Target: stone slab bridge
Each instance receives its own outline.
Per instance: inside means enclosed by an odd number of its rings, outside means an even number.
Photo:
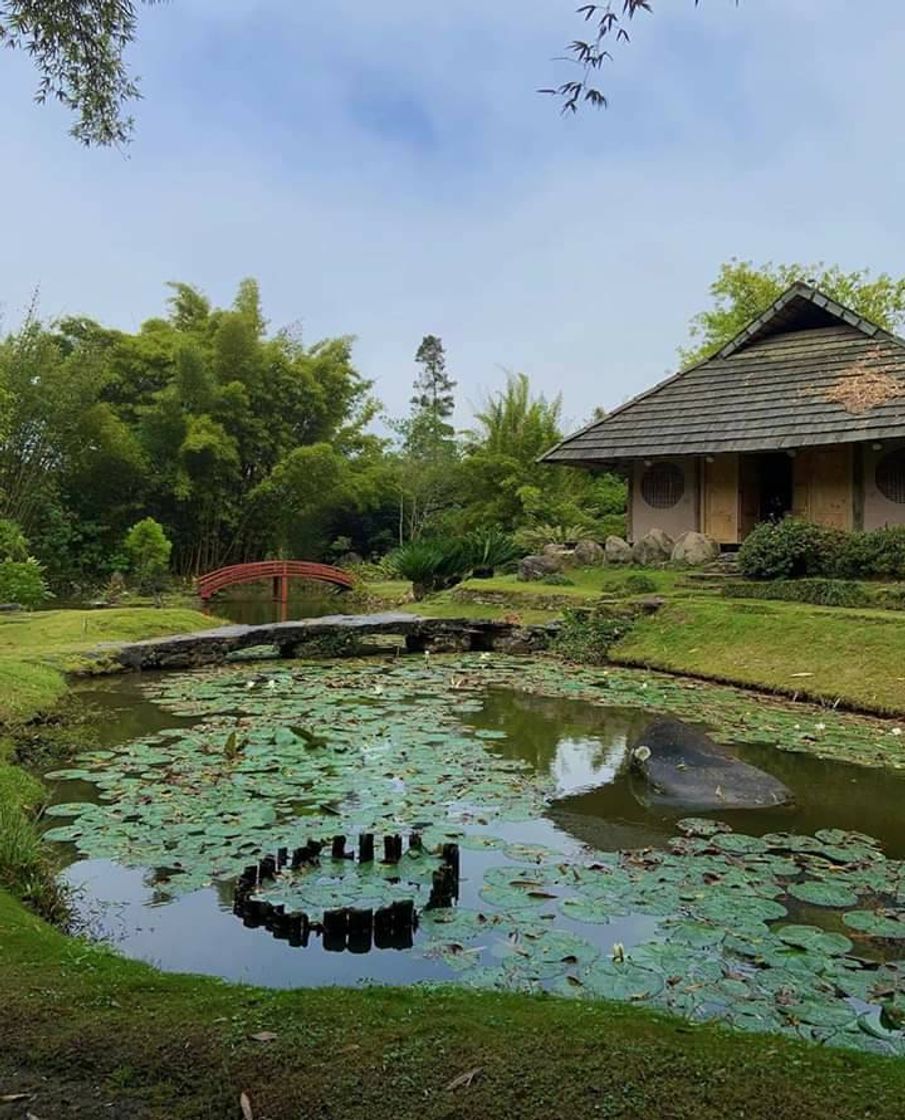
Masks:
[[[229,655],[247,648],[273,646],[281,657],[295,657],[311,640],[327,638],[393,636],[404,639],[407,652],[434,652],[495,651],[513,653],[529,653],[545,649],[558,629],[557,623],[528,626],[516,622],[466,619],[429,619],[406,613],[387,613],[366,615],[338,615],[259,625],[228,625],[204,631],[136,642],[116,649],[112,657],[124,668],[136,670],[179,669],[219,663]]]

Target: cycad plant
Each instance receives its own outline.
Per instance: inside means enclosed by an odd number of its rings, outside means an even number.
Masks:
[[[476,578],[489,578],[493,576],[495,569],[511,563],[524,553],[516,544],[511,536],[505,533],[496,525],[488,528],[476,530],[467,537],[467,546],[470,553],[472,573]]]

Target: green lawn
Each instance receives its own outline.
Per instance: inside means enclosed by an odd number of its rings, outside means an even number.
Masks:
[[[495,576],[489,579],[471,579],[463,582],[455,589],[469,594],[480,593],[503,593],[515,596],[533,596],[570,597],[578,599],[597,599],[601,594],[624,595],[633,593],[625,585],[631,576],[643,576],[653,584],[656,594],[670,594],[675,592],[678,583],[686,577],[687,573],[680,570],[602,567],[570,569],[562,574],[571,581],[571,585],[546,584],[539,581],[521,581],[513,574]]]
[[[0,1092],[36,1092],[28,1107],[35,1116],[95,1120],[99,1116],[126,1116],[152,1120],[216,1120],[240,1116],[239,1095],[246,1092],[254,1117],[271,1120],[479,1120],[506,1116],[542,1120],[552,1117],[687,1120],[825,1120],[829,1106],[836,1120],[899,1118],[905,1085],[905,1063],[686,1023],[623,1005],[441,989],[404,989],[267,991],[172,975],[123,960],[106,949],[63,938],[0,894],[0,1003]],[[454,1081],[471,1072],[471,1084]]]
[[[658,613],[642,619],[610,653],[617,663],[644,666],[781,692],[881,713],[899,714],[905,712],[905,616],[898,612],[823,608],[783,602],[746,602],[702,597],[667,602]]]
[[[63,671],[85,665],[85,654],[108,642],[123,642],[198,630],[218,625],[220,621],[190,609],[172,608],[133,607],[98,610],[62,610],[0,614],[0,724],[23,720],[50,709],[64,697],[66,689]]]

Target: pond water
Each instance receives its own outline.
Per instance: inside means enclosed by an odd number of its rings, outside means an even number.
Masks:
[[[285,613],[268,588],[261,588],[256,585],[240,586],[218,594],[209,602],[208,609],[212,614],[235,623],[250,625],[263,625],[275,622],[317,617],[340,613],[348,613],[348,608],[344,601],[344,592],[316,589],[295,583],[290,585],[290,593]]]
[[[107,681],[82,691],[98,712],[99,746],[55,776],[49,837],[66,854],[78,921],[87,932],[160,967],[273,986],[434,981],[640,1000],[695,1018],[724,1018],[746,1029],[779,1030],[860,1048],[905,1054],[901,1033],[880,1022],[881,1002],[898,1003],[905,889],[905,824],[901,810],[905,773],[841,764],[790,750],[802,735],[878,750],[895,729],[877,722],[759,704],[743,694],[627,673],[566,672],[553,662],[470,655],[458,658],[405,658],[336,663],[256,663],[194,673]],[[729,752],[779,778],[795,796],[791,806],[695,815],[651,805],[627,761],[651,721],[666,711],[718,728]],[[240,871],[269,853],[344,834],[352,851],[362,831],[377,834],[378,862],[329,859],[257,883],[252,898],[319,921],[327,910],[383,910],[410,899],[421,915],[417,928],[382,939],[310,936],[303,948],[234,913],[235,883]],[[456,906],[426,907],[442,844],[460,845]],[[415,829],[423,843],[391,865],[379,862],[383,837]],[[710,835],[717,817],[734,831]]]

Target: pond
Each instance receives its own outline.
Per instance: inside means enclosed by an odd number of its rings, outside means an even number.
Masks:
[[[347,594],[327,589],[324,585],[299,584],[292,582],[290,586],[289,598],[284,612],[279,601],[274,598],[270,587],[263,584],[241,585],[219,593],[210,600],[207,610],[218,617],[236,623],[248,625],[266,625],[274,622],[326,616],[331,614],[348,613]]]
[[[773,1030],[878,1052],[905,1053],[898,1017],[905,1003],[899,948],[905,938],[905,826],[901,812],[905,774],[831,761],[843,748],[867,759],[894,748],[900,729],[888,723],[777,705],[727,689],[633,673],[568,669],[551,660],[469,655],[312,663],[258,662],[171,676],[122,678],[83,690],[99,711],[100,745],[49,778],[55,791],[47,838],[64,852],[81,927],[127,954],[167,968],[280,987],[332,984],[437,982],[634,1000],[696,1019],[722,1018],[744,1029]],[[731,754],[780,778],[795,797],[791,805],[693,816],[649,801],[629,767],[629,751],[662,712],[712,727]],[[374,833],[377,858],[357,860],[359,838]],[[283,847],[288,861],[279,871],[258,862]],[[404,850],[384,860],[384,838],[398,835]],[[311,861],[308,840],[327,843],[318,860]],[[330,855],[334,836],[343,836],[341,859]],[[419,920],[400,918],[413,903]]]

